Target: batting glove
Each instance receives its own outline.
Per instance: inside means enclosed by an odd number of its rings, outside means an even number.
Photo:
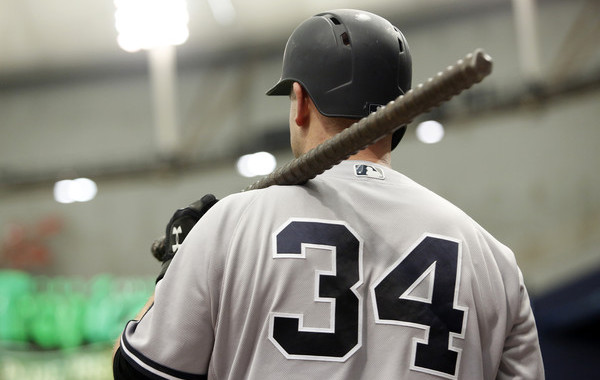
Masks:
[[[157,282],[163,278],[170,263],[188,234],[200,218],[218,201],[213,194],[206,194],[199,200],[184,208],[178,209],[171,218],[166,228],[165,238],[154,242],[151,248],[153,256],[162,263],[160,272],[156,281]]]

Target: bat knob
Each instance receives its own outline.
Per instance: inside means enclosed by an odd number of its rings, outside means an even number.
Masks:
[[[161,238],[163,239],[156,240],[152,243],[151,250],[152,255],[158,260],[162,262],[163,260],[164,262],[165,250],[165,238]]]

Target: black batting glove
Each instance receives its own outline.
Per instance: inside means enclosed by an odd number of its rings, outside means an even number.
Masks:
[[[213,194],[206,194],[199,200],[184,208],[178,209],[171,218],[167,225],[164,239],[154,242],[151,249],[153,256],[161,262],[161,270],[156,281],[157,282],[163,278],[170,263],[188,234],[200,218],[218,201]]]

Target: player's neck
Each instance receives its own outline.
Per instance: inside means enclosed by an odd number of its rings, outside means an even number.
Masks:
[[[367,148],[353,155],[348,158],[350,160],[356,160],[367,161],[382,165],[391,168],[391,153],[389,149],[387,149],[387,153],[385,150],[371,149]]]
[[[350,160],[357,160],[373,162],[387,167],[391,167],[391,135],[378,141],[348,158]],[[329,128],[323,128],[321,124],[317,124],[318,127],[314,128],[305,128],[305,134],[301,140],[303,144],[298,150],[303,154],[325,142],[327,140],[335,136],[340,131]]]

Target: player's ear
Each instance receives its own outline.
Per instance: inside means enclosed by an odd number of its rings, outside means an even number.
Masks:
[[[293,115],[295,121],[298,126],[304,126],[309,119],[309,102],[308,95],[306,92],[298,82],[294,82],[292,88],[291,101],[295,102],[295,115]]]

